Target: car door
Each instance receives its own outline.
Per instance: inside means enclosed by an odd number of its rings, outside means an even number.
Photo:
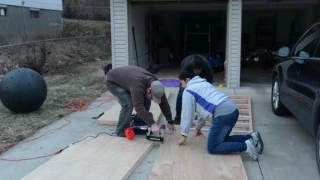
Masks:
[[[309,30],[297,45],[294,50],[294,55],[295,53],[294,59],[297,65],[298,82],[299,86],[298,85],[299,99],[299,106],[297,119],[301,122],[306,129],[308,129],[313,134],[314,126],[313,109],[318,89],[319,89],[320,85],[320,52],[318,52],[319,47],[320,33],[320,25],[316,25]]]
[[[278,67],[280,80],[280,87],[281,101],[290,112],[295,116],[297,116],[297,114],[299,106],[299,100],[298,85],[296,69],[297,69],[297,65],[294,61],[290,55],[289,57],[284,60],[281,62],[281,66]]]
[[[295,62],[295,57],[296,55],[295,50],[297,45],[295,45],[295,46],[290,53],[290,54],[287,58],[283,59],[277,68],[279,72],[280,83],[280,87],[281,101],[285,106],[293,115],[297,117],[298,116],[299,102],[299,85],[298,81],[299,77],[299,73],[297,73],[299,68],[299,64]],[[301,39],[303,39],[305,35],[303,35]],[[295,44],[299,44],[300,41],[299,41]]]

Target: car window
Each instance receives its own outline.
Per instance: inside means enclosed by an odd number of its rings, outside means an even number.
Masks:
[[[297,44],[293,52],[293,56],[298,56],[298,57],[302,55],[304,56],[306,55],[313,58],[318,45],[320,36],[319,37],[320,31],[320,25],[318,25],[308,31],[300,40]]]

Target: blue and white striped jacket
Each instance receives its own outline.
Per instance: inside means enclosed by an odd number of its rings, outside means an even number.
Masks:
[[[216,88],[216,87],[209,83],[204,79],[198,76],[193,77],[188,83],[186,88],[183,93],[182,101],[181,124],[181,134],[187,136],[192,125],[194,114],[196,111],[199,117],[205,119],[212,119],[213,114],[216,107],[226,99],[229,98],[228,96]]]

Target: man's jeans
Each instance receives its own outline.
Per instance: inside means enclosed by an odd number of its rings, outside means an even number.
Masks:
[[[251,135],[236,135],[230,136],[228,135],[232,132],[231,131],[235,125],[239,115],[239,112],[240,111],[236,110],[232,113],[227,115],[215,117],[209,130],[207,142],[207,149],[208,153],[213,154],[223,154],[237,152],[241,152],[246,151],[247,147],[245,141],[251,138]]]
[[[116,135],[121,137],[125,137],[124,130],[130,126],[130,124],[133,108],[132,98],[130,92],[123,88],[113,83],[111,83],[108,81],[107,80],[106,85],[108,89],[117,99],[117,100],[121,106],[121,108],[117,126],[116,131]],[[146,100],[145,98],[145,106],[148,112],[150,110],[151,102],[150,100]]]
[[[184,89],[181,85],[181,84],[180,82],[180,87],[176,101],[176,111],[177,115],[180,115],[182,110],[182,97]]]

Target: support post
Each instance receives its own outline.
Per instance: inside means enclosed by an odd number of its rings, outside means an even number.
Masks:
[[[111,46],[112,60],[112,64],[113,68],[118,67],[124,66],[128,66],[129,64],[129,33],[128,26],[129,22],[128,17],[128,0],[110,0],[110,7],[111,39]]]
[[[242,23],[242,0],[230,0],[228,1],[227,10],[227,27],[226,52],[227,68],[226,79],[227,87],[230,88],[239,88],[240,86],[241,64],[241,45]]]

